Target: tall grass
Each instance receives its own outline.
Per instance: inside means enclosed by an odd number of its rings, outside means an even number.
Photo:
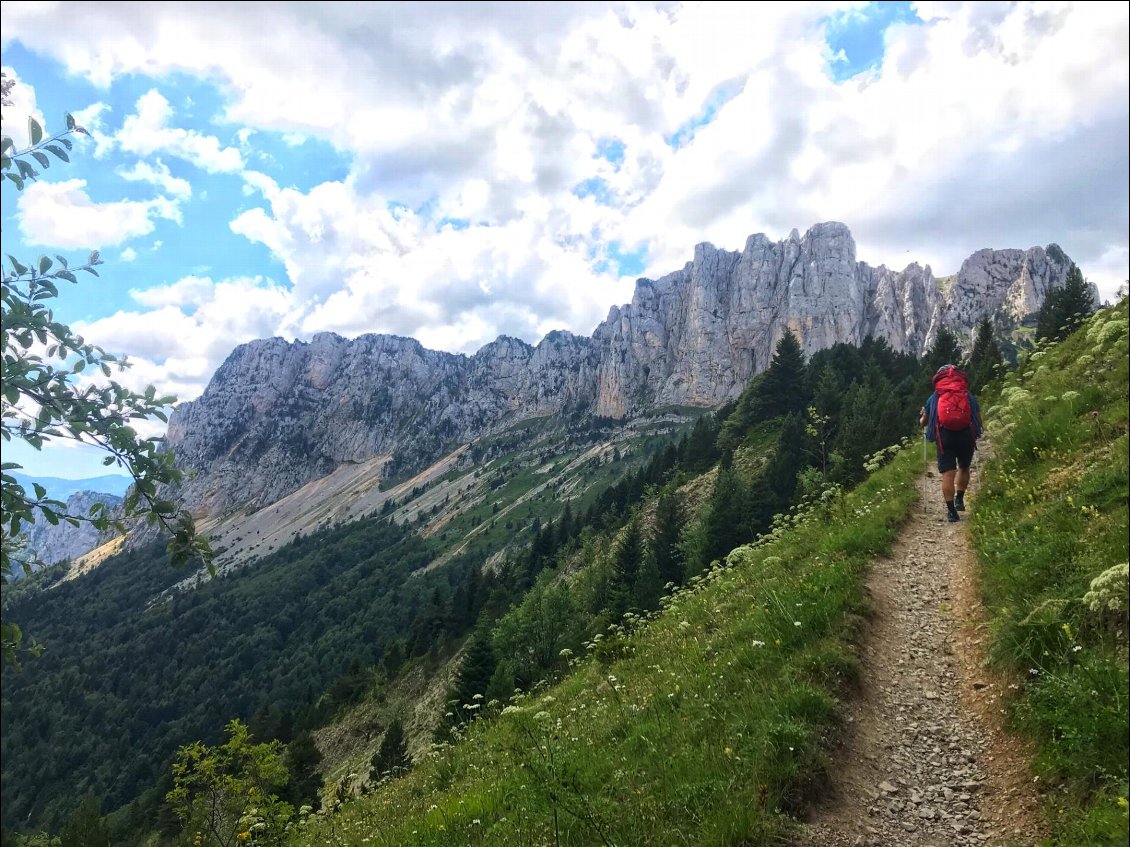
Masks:
[[[1127,845],[1127,761],[1130,754],[1127,642],[1128,478],[1128,374],[1127,303],[1103,310],[1065,341],[1033,355],[1008,376],[997,403],[986,414],[996,456],[987,466],[971,524],[983,568],[983,589],[993,628],[991,656],[997,667],[1014,677],[1008,713],[1013,727],[1036,742],[1038,777],[1052,786],[1053,845]]]
[[[586,655],[572,657],[567,677],[501,704],[481,704],[488,717],[470,724],[456,743],[436,748],[411,773],[298,828],[291,839],[295,847],[351,845],[587,845],[774,844],[787,837],[794,813],[818,790],[827,767],[828,737],[837,730],[836,700],[858,678],[851,648],[855,622],[864,611],[860,576],[876,554],[886,552],[916,500],[917,450],[904,450],[856,490],[788,523],[762,544],[736,549],[727,560],[664,601],[664,608],[648,620],[628,619],[586,645]]]

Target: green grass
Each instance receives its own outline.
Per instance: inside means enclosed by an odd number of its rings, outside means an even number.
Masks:
[[[1127,305],[1105,310],[1068,339],[1022,363],[1005,383],[998,403],[986,411],[996,456],[986,467],[972,523],[983,572],[983,591],[994,629],[990,653],[997,667],[1014,678],[1014,695],[1008,705],[1011,727],[1036,742],[1038,776],[1051,787],[1052,845],[1127,844],[1127,760],[1130,750],[1128,690],[1126,577],[1121,575],[1118,609],[1086,599],[1093,579],[1128,560],[1128,390]]]
[[[517,697],[509,704],[487,704],[488,718],[471,724],[457,743],[437,748],[410,774],[307,824],[292,837],[294,847],[333,845],[550,844],[559,845],[768,844],[786,836],[798,811],[822,784],[831,739],[838,731],[837,700],[858,678],[851,641],[864,606],[860,577],[876,554],[886,552],[917,498],[914,482],[919,466],[914,449],[905,451],[851,494],[760,545],[736,549],[727,561],[666,600],[663,610],[647,621],[629,621],[588,643],[563,680]]]

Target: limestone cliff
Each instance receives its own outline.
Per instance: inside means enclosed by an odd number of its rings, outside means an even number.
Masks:
[[[713,407],[737,396],[751,377],[766,367],[783,332],[793,330],[807,354],[839,342],[860,343],[867,335],[885,338],[894,349],[921,355],[943,324],[967,339],[982,314],[1019,319],[1038,309],[1049,289],[1063,284],[1071,263],[1058,247],[979,251],[964,262],[957,276],[940,287],[930,268],[913,263],[900,271],[860,263],[849,229],[832,221],[774,243],[761,234],[750,237],[740,253],[700,244],[685,267],[655,280],[639,279],[631,304],[614,307],[590,338],[553,331],[535,346],[503,336],[470,356],[428,350],[412,339],[370,334],[350,340],[325,332],[306,342],[265,339],[239,346],[224,363],[200,398],[180,407],[169,422],[168,439],[180,466],[193,473],[179,495],[199,515],[262,507],[346,464],[387,456],[390,473],[419,468],[448,449],[527,418],[569,413],[628,418],[664,406]]]
[[[73,560],[93,549],[115,535],[113,530],[101,533],[96,530],[87,522],[83,521],[76,527],[65,521],[52,525],[42,518],[28,528],[26,544],[28,551],[36,556],[42,564],[47,565]],[[76,516],[88,516],[94,503],[102,503],[110,513],[124,501],[122,497],[112,494],[84,490],[76,492],[66,499],[66,514]]]

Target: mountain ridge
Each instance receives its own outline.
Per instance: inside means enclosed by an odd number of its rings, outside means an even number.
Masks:
[[[845,224],[827,221],[775,243],[763,234],[750,235],[741,252],[726,251],[701,242],[684,268],[656,279],[639,279],[631,303],[614,306],[589,337],[555,329],[534,345],[503,335],[470,355],[429,350],[413,338],[369,333],[350,340],[324,331],[307,342],[275,338],[253,340],[234,349],[199,398],[179,406],[170,420],[167,441],[190,476],[177,495],[199,518],[234,508],[259,509],[346,464],[389,455],[389,475],[419,470],[453,449],[529,418],[584,415],[626,420],[664,406],[711,408],[735,398],[751,377],[766,368],[773,348],[787,330],[796,334],[806,355],[840,341],[858,343],[868,336],[884,338],[894,350],[921,355],[943,325],[966,337],[983,314],[1014,324],[1037,310],[1050,289],[1062,284],[1071,263],[1058,247],[977,251],[964,262],[951,287],[942,292],[930,268],[913,262],[899,272],[857,261],[854,239]]]

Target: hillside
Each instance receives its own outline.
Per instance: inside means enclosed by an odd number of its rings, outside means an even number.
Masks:
[[[376,501],[370,517],[358,518],[357,484],[308,492],[298,515],[286,514],[274,534],[261,534],[257,524],[239,522],[237,533],[217,527],[219,580],[171,568],[160,543],[111,557],[84,577],[56,568],[41,572],[5,595],[6,610],[48,647],[32,674],[3,669],[3,797],[5,818],[63,819],[75,791],[94,790],[114,810],[158,783],[175,748],[196,738],[212,740],[232,716],[246,720],[268,705],[285,712],[298,728],[316,726],[367,687],[377,664],[397,651],[403,660],[445,650],[449,639],[461,637],[498,580],[485,563],[532,543],[541,524],[558,517],[567,502],[579,524],[615,481],[641,468],[653,453],[689,432],[695,417],[671,413],[626,425],[559,426],[549,421],[531,421],[473,446],[478,462],[406,480],[365,479]],[[474,571],[480,591],[473,600],[458,590]],[[59,737],[71,739],[66,750],[58,748]]]
[[[632,617],[587,642],[560,681],[481,708],[495,716],[464,727],[456,744],[435,748],[409,774],[306,824],[292,844],[411,844],[768,843],[787,836],[840,769],[835,754],[858,686],[870,687],[868,657],[859,653],[864,620],[876,613],[863,587],[876,556],[889,554],[902,526],[919,507],[922,455],[913,442],[856,490],[832,500],[755,546],[741,548],[663,603],[664,610],[644,621]],[[952,830],[962,843],[1032,843],[1046,826],[1050,844],[1124,844],[1127,836],[1126,588],[1127,528],[1127,323],[1126,302],[1101,312],[1066,341],[1021,363],[987,416],[994,433],[970,516],[976,559],[967,573],[974,595],[959,606],[970,629],[959,638],[959,659],[984,652],[992,662],[943,670],[967,691],[963,709],[999,718],[1003,707],[1006,727],[1033,746],[1012,741],[1012,749],[1037,753],[998,788],[1005,792],[1039,777],[1049,804],[1038,810],[1028,803],[1029,827],[1013,813]],[[886,812],[910,839],[928,838],[930,818]],[[987,814],[1018,803],[1017,794],[988,795],[976,801]],[[935,594],[936,611],[948,609],[954,595]],[[930,576],[949,592],[949,575]],[[903,591],[900,602],[928,600]],[[938,561],[917,557],[915,567]]]
[[[256,739],[297,749],[316,738],[326,809],[296,834],[297,844],[317,843],[325,832],[356,834],[352,843],[432,843],[422,833],[454,839],[457,825],[493,844],[557,838],[563,843],[650,843],[663,831],[700,844],[787,836],[830,784],[855,690],[865,682],[864,621],[874,615],[864,583],[876,557],[891,550],[919,498],[920,452],[884,449],[910,430],[932,365],[876,342],[834,346],[809,358],[785,335],[769,368],[716,416],[669,409],[648,422],[532,420],[463,448],[475,461],[461,466],[458,455],[417,477],[387,480],[365,465],[296,506],[289,537],[232,536],[233,553],[212,583],[169,570],[152,549],[112,558],[88,575],[50,588],[58,573],[42,574],[7,599],[52,646],[33,678],[4,674],[4,814],[67,821],[78,792],[101,794],[127,844],[152,830],[171,782],[168,757],[194,738],[212,745],[232,717],[248,722]],[[368,762],[402,722],[415,770],[374,792]],[[1125,414],[1108,424],[1100,410],[1101,431],[1125,442]],[[1076,787],[1070,808],[1089,815],[1093,794]],[[1019,378],[1035,380],[1042,372],[1025,362]],[[853,491],[862,474],[895,459]],[[1112,342],[1113,329],[1085,330]],[[353,520],[358,503],[373,515]],[[287,790],[295,809],[306,801]]]

